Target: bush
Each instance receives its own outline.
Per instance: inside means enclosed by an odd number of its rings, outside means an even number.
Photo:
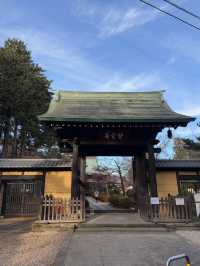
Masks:
[[[119,194],[114,194],[109,197],[109,199],[110,203],[115,207],[128,209],[135,206],[135,202],[133,198],[128,197],[124,197],[117,195]]]
[[[134,189],[129,189],[126,194],[127,196],[128,197],[134,199],[136,198],[136,193]]]
[[[128,197],[124,197],[126,198],[121,198],[119,204],[120,202],[120,207],[123,208],[128,209],[135,206],[135,204],[134,200]]]
[[[101,192],[99,196],[99,200],[103,202],[108,202],[109,200],[107,193],[103,192]]]
[[[109,198],[109,202],[115,207],[118,207],[119,205],[119,200],[120,196],[117,194],[111,194]]]

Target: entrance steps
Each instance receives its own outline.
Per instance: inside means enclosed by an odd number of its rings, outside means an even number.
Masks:
[[[133,232],[153,233],[160,232],[169,232],[174,231],[174,229],[166,226],[165,225],[151,224],[109,224],[97,224],[83,223],[78,226],[76,230],[78,232],[87,232],[85,233],[92,232],[128,232],[126,233]]]
[[[136,211],[129,209],[115,209],[105,210],[98,209],[91,211],[95,214],[113,214],[117,213],[115,214],[120,213],[132,213],[136,212]]]

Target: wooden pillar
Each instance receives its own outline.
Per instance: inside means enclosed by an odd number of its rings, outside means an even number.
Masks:
[[[141,205],[145,202],[147,194],[147,187],[146,168],[146,162],[145,153],[143,152],[138,152],[134,155],[135,159],[135,168],[135,179],[136,191],[136,195],[137,207],[139,208],[143,206]]]
[[[72,159],[72,183],[71,196],[72,198],[76,198],[80,196],[79,179],[80,172],[79,169],[79,145],[78,140],[76,137],[73,141],[72,148],[73,146]]]
[[[84,197],[85,195],[85,191],[86,175],[85,171],[86,169],[86,157],[84,156],[83,155],[80,159],[80,184],[81,182],[80,191],[82,196]]]
[[[86,182],[85,178],[86,179],[85,169],[86,171],[86,157],[85,156],[81,156],[80,161],[80,180],[84,183]]]
[[[133,187],[136,183],[136,179],[135,181],[136,175],[135,167],[136,169],[135,164],[135,159],[133,155],[132,160],[132,171],[133,183]]]
[[[0,180],[0,217],[2,215],[3,209],[3,199],[4,193],[5,183],[4,182]]]
[[[150,192],[152,197],[157,197],[157,188],[156,171],[156,165],[154,153],[153,145],[154,144],[150,143],[148,145],[148,166],[150,181]]]

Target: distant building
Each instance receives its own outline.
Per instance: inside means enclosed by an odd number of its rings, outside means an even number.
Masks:
[[[97,168],[98,166],[96,157],[94,157],[90,156],[92,157],[87,157],[86,160],[86,173],[89,174],[93,173]]]

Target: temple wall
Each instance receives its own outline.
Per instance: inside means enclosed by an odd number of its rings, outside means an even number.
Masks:
[[[38,176],[36,175],[41,176],[43,176],[43,172],[39,171],[22,171],[18,170],[20,171],[4,171],[0,173],[0,175],[7,176],[27,176],[25,175],[30,176]]]
[[[177,183],[176,172],[174,171],[157,171],[157,184],[158,196],[161,197],[165,197],[169,195],[167,194],[173,195],[177,195],[178,193],[178,187]]]
[[[71,179],[72,175],[71,171],[49,171],[51,172],[46,172],[45,179],[45,187],[44,194],[50,194],[58,198],[70,198],[71,196]]]

